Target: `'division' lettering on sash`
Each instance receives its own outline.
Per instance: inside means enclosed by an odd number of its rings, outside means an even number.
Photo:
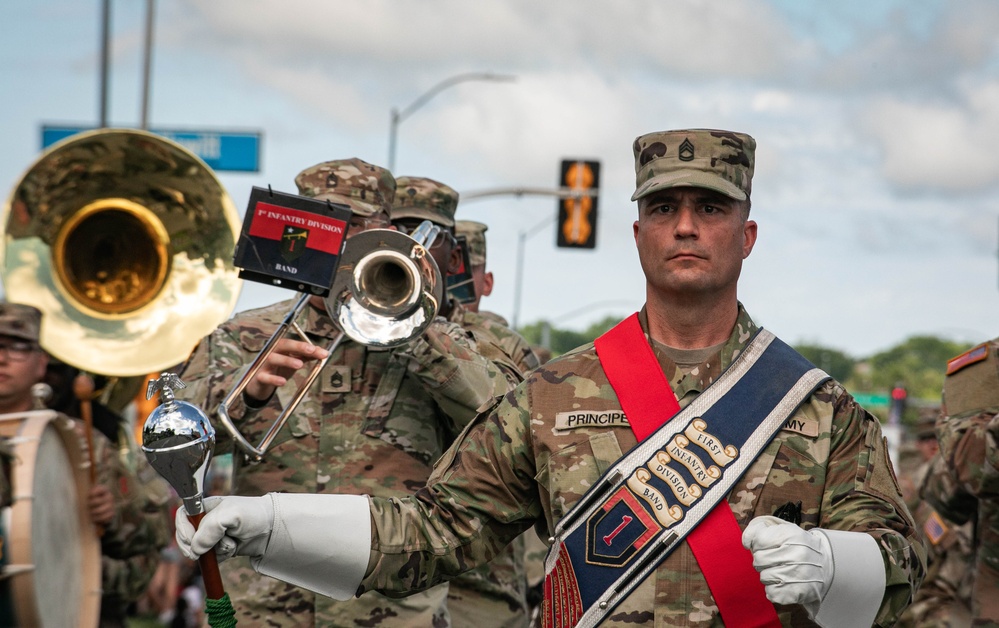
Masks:
[[[739,454],[739,449],[732,445],[723,445],[719,439],[706,431],[707,423],[701,418],[696,418],[685,429],[684,433],[689,440],[707,451],[714,462],[723,467],[732,462]]]
[[[667,484],[677,499],[686,506],[692,505],[702,494],[700,486],[696,484],[687,485],[682,476],[674,469],[667,465],[672,460],[666,452],[661,451],[656,454],[655,458],[646,463],[650,470]]]
[[[658,490],[648,484],[652,474],[646,469],[640,466],[627,480],[627,484],[630,490],[649,504],[652,508],[654,516],[664,528],[668,528],[681,520],[684,514],[682,509],[677,505],[669,506],[664,497]]]
[[[691,441],[684,436],[677,433],[667,446],[667,452],[670,456],[688,469],[697,483],[707,488],[722,476],[719,468],[713,465],[708,467],[702,462],[698,456],[687,449]]]

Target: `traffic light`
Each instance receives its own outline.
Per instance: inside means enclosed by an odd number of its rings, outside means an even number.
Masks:
[[[907,403],[907,391],[903,383],[898,382],[891,392],[891,396],[888,417],[888,423],[892,425],[900,425]]]
[[[559,183],[559,187],[580,191],[592,191],[593,195],[585,195],[560,199],[558,210],[557,246],[563,248],[595,248],[597,219],[597,193],[599,189],[599,177],[600,163],[596,161],[572,160],[562,160],[561,165]]]

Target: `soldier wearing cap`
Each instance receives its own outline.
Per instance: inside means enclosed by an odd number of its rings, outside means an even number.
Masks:
[[[424,484],[438,458],[484,402],[507,391],[517,380],[513,365],[498,365],[481,355],[471,334],[439,316],[423,334],[405,346],[390,350],[370,348],[346,339],[339,345],[260,463],[250,462],[237,448],[233,461],[233,493],[244,499],[274,491],[286,493],[340,493],[395,498],[408,494]],[[349,601],[340,601],[255,573],[250,562],[242,558],[222,564],[223,580],[240,622],[281,626],[450,626],[446,603],[447,585],[438,586],[404,599],[392,599],[374,591]],[[305,380],[314,361],[327,355],[324,349],[339,330],[326,311],[324,299],[315,296],[296,322],[319,347],[286,337],[246,387],[242,400],[230,406],[230,414],[248,441],[258,443]],[[240,313],[202,340],[180,375],[189,386],[176,395],[207,409],[214,409],[235,385],[243,366],[251,362],[294,305],[295,298],[270,306]],[[388,170],[355,158],[323,162],[302,171],[294,180],[301,195],[348,205],[351,211],[347,248],[353,235],[369,229],[390,228],[389,211],[396,194],[396,182]],[[225,452],[233,443],[221,423],[216,428],[219,452]]]
[[[920,496],[920,490],[932,468],[938,452],[938,444],[935,427],[940,408],[921,408],[919,418],[913,430],[913,443],[903,445],[898,466],[898,476],[907,505],[912,513],[921,539],[927,551],[927,574],[911,605],[906,609],[897,625],[904,628],[939,627],[955,628],[971,625],[971,592],[974,558],[971,546],[971,524],[959,525],[945,518]]]
[[[528,624],[524,556],[524,539],[523,534],[487,564],[459,576],[449,583],[448,607],[455,626],[508,627],[524,626]],[[453,236],[456,223],[454,217],[460,195],[450,187],[430,178],[402,176],[396,178],[397,192],[391,212],[392,224],[401,230],[410,233],[424,220],[428,220],[443,229],[436,241],[429,244],[429,250],[443,273],[453,272],[461,265],[460,251]],[[528,343],[520,336],[508,328],[480,315],[456,300],[448,298],[442,308],[442,314],[472,334],[480,351],[495,362],[513,366],[518,384],[525,374],[539,364]]]
[[[982,343],[947,362],[943,391],[942,415],[936,426],[940,450],[922,488],[922,496],[947,520],[971,526],[974,561],[971,598],[972,626],[999,626],[999,529],[999,382],[999,337]]]
[[[490,312],[480,312],[480,303],[482,298],[488,296],[492,293],[494,279],[492,272],[486,270],[486,233],[488,226],[480,222],[468,220],[458,220],[455,228],[457,236],[464,236],[468,249],[470,264],[470,269],[475,291],[475,299],[465,304],[469,310],[493,318],[508,327],[507,322],[500,316]]]
[[[286,497],[274,494],[251,503],[224,501],[207,514],[198,531],[179,520],[177,536],[181,550],[197,556],[226,536],[242,540],[264,536],[268,545],[242,542],[236,552],[252,555],[258,569],[342,597],[369,590],[401,592],[422,589],[482,563],[532,525],[553,544],[547,563],[543,625],[684,626],[752,625],[831,626],[891,625],[910,601],[923,576],[925,556],[888,461],[878,419],[862,409],[844,389],[755,324],[737,298],[738,276],[757,239],[757,223],[748,218],[756,141],[745,133],[695,129],[650,133],[635,140],[638,216],[632,228],[646,280],[646,307],[591,345],[583,346],[535,369],[514,391],[485,408],[437,466],[426,486],[409,499],[352,501],[341,496],[309,496],[308,510],[321,513],[322,528],[302,525],[286,512]],[[747,383],[762,340],[802,369],[807,386],[790,386],[787,399],[761,418],[750,402],[778,382],[776,370],[758,371],[762,388]],[[335,537],[324,530],[370,526],[370,542],[330,549]],[[716,436],[714,427],[747,430],[738,440]],[[321,548],[326,561],[304,564],[303,559]],[[744,384],[754,391],[726,401]],[[671,419],[666,408],[676,404],[682,409]],[[591,506],[574,508],[584,497]]]
[[[80,437],[81,448],[86,449],[88,441],[93,443],[92,460],[96,469],[95,482],[86,498],[89,515],[101,531],[101,627],[125,626],[128,606],[139,598],[151,580],[158,564],[159,552],[169,541],[166,501],[167,489],[163,480],[154,475],[141,477],[120,458],[114,443],[98,431],[87,434],[88,428],[83,422],[60,413],[60,420],[71,420]],[[46,399],[32,386],[44,382],[49,356],[39,344],[42,312],[32,306],[0,301],[0,414],[19,413],[46,408]],[[34,541],[41,544],[56,540],[39,538]]]

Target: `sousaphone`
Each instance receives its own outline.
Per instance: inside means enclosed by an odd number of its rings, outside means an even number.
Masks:
[[[154,134],[138,130],[104,129],[71,136],[44,152],[22,177],[3,207],[3,238],[0,247],[0,275],[8,301],[33,305],[42,311],[41,345],[61,361],[91,373],[125,377],[161,372],[184,361],[199,340],[231,315],[242,287],[232,257],[241,224],[233,203],[208,165],[181,145]]]

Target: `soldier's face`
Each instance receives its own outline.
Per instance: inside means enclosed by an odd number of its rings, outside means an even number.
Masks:
[[[709,296],[731,293],[734,297],[743,261],[751,252],[757,238],[757,224],[746,218],[745,203],[706,189],[693,187],[681,187],[663,190],[639,199],[639,217],[633,227],[637,247],[650,295],[665,298]]]
[[[48,358],[46,353],[35,345],[16,338],[0,337],[0,343],[5,347],[0,352],[0,404],[6,411],[14,405],[25,404],[30,408],[31,400],[30,388],[34,384],[44,380]],[[11,345],[18,346],[27,345],[31,346],[31,350],[26,352],[12,350]]]

